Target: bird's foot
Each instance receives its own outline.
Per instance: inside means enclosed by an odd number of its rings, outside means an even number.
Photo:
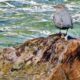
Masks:
[[[65,36],[62,32],[61,37],[61,38],[65,38]]]
[[[68,35],[66,35],[65,38],[65,40],[68,40]]]
[[[61,33],[61,38],[66,39],[64,40],[68,40],[68,35],[64,33]]]
[[[60,33],[57,33],[55,34],[66,40],[68,40],[68,35],[64,33],[58,32]]]

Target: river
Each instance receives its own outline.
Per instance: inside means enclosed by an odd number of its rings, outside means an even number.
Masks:
[[[51,34],[57,33],[59,30],[55,28],[52,18],[55,10],[53,7],[54,3],[54,0],[0,0],[0,47],[7,47],[12,46],[23,43],[24,42],[27,40],[32,39],[38,37],[45,37]],[[78,2],[66,2],[65,4],[69,10],[69,11],[73,18],[74,25],[74,29],[70,30],[72,29],[69,30],[68,34],[72,36],[79,37],[80,37],[80,1],[76,1]]]

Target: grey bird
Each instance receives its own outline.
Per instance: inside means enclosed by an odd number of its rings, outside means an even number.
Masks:
[[[53,17],[53,19],[55,26],[56,27],[60,29],[60,34],[61,32],[61,30],[66,30],[66,34],[67,36],[67,32],[70,27],[72,30],[73,26],[73,23],[72,18],[67,9],[65,6],[66,5],[60,4],[57,5],[53,7],[56,9],[55,13]]]

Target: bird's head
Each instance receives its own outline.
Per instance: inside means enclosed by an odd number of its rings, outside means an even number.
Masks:
[[[65,9],[66,8],[65,5],[61,4],[59,4],[55,6],[52,6],[56,9]]]

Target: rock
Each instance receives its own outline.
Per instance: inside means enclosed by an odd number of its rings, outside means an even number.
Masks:
[[[58,58],[56,65],[53,69],[51,74],[50,75],[48,79],[45,80],[80,80],[80,41],[76,39],[71,39],[73,40],[69,40],[65,42],[66,41],[61,40],[57,41],[55,50],[55,54],[57,54],[57,60]],[[55,61],[54,59],[53,62]],[[54,57],[55,59],[55,56]]]
[[[52,35],[51,35],[47,37],[43,38],[43,37],[30,40],[25,42],[17,47],[12,47],[3,49],[2,55],[1,53],[0,56],[0,65],[1,63],[0,69],[2,73],[13,73],[15,74],[14,72],[17,71],[17,74],[15,75],[21,76],[22,75],[26,75],[24,74],[28,75],[28,78],[32,80],[34,78],[36,80],[80,80],[80,39],[74,38],[70,36],[69,35],[68,40],[65,40],[65,37],[58,34],[54,34]],[[8,65],[7,67],[4,65]],[[20,71],[21,71],[21,75],[20,75]],[[1,67],[4,66],[4,68]],[[39,75],[38,76],[38,77],[35,76]],[[42,74],[43,73],[45,74]]]
[[[5,48],[3,49],[3,53],[6,53],[2,55],[5,57],[3,58],[7,58],[5,59],[10,60],[14,62],[16,61],[18,57],[17,57],[15,48],[11,47],[7,48]]]

